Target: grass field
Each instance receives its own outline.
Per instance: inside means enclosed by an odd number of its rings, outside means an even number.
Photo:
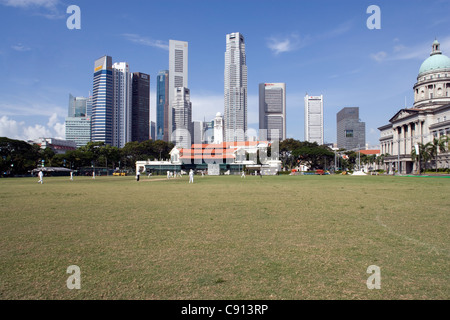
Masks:
[[[0,299],[297,299],[450,299],[450,179],[438,178],[372,176],[296,176],[260,177],[246,176],[195,177],[195,184],[188,184],[188,176],[171,180],[143,176],[138,183],[131,177],[99,177],[95,179],[78,177],[73,182],[67,177],[44,178],[44,185],[37,184],[37,178],[0,179],[0,229],[1,235],[0,260]],[[66,271],[69,265],[78,265],[81,271],[81,290],[69,290],[65,282],[70,275]],[[368,290],[366,283],[370,264],[379,266],[381,271],[381,289]]]

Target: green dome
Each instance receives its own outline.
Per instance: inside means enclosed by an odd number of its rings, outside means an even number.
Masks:
[[[442,69],[450,69],[450,58],[444,55],[440,54],[434,54],[425,60],[422,64],[419,71],[419,75],[431,71],[436,71]]]

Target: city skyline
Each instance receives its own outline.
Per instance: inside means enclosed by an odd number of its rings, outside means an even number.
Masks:
[[[221,18],[223,11],[229,4],[216,3],[201,7],[205,14],[196,17],[196,23],[188,23],[177,13],[173,14],[178,22],[164,28],[151,28],[164,20],[153,12],[165,12],[176,3],[185,13],[194,14],[202,3],[194,1],[188,4],[177,1],[139,3],[135,1],[128,2],[119,14],[112,8],[104,8],[112,20],[94,16],[104,6],[104,2],[77,1],[82,17],[80,30],[68,30],[65,23],[68,16],[65,12],[66,7],[61,1],[0,1],[1,24],[5,41],[0,47],[0,57],[3,68],[0,109],[0,134],[13,138],[31,139],[39,136],[64,137],[64,121],[67,111],[67,95],[88,96],[92,88],[92,61],[106,54],[118,61],[129,61],[131,71],[145,72],[155,79],[160,70],[168,69],[168,53],[169,39],[181,39],[189,43],[189,84],[194,120],[212,120],[217,112],[223,112],[223,69],[224,35],[234,32],[245,34],[248,71],[248,126],[257,136],[258,124],[258,84],[264,82],[285,82],[289,88],[287,95],[287,137],[304,141],[303,100],[305,92],[324,96],[324,142],[336,142],[335,114],[344,107],[360,106],[360,119],[366,123],[367,143],[378,146],[380,134],[377,128],[385,124],[394,112],[405,105],[412,107],[414,93],[412,88],[421,62],[429,56],[431,42],[437,37],[444,55],[450,53],[450,35],[444,32],[450,24],[445,14],[450,7],[447,1],[412,1],[405,5],[383,1],[373,3],[381,7],[381,30],[369,30],[366,25],[368,2],[352,1],[337,3],[326,1],[316,4],[293,1],[281,1],[279,8],[273,8],[270,1],[240,4],[242,10],[229,20]],[[156,121],[156,84],[151,84],[151,121]],[[283,21],[277,20],[276,24],[266,18],[275,12],[284,16]],[[148,11],[152,12],[151,19],[142,19]],[[305,17],[300,22],[298,15]]]

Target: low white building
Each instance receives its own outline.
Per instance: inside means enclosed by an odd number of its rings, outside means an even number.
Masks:
[[[281,170],[281,161],[277,158],[268,157],[266,152],[270,144],[266,141],[226,142],[219,144],[194,144],[189,148],[174,147],[170,152],[170,159],[162,161],[140,161],[136,162],[136,170],[150,172],[155,172],[162,174],[167,171],[172,171],[181,172],[181,170],[188,171],[191,169],[198,171],[209,171],[212,165],[219,166],[219,170],[222,172],[230,171],[231,174],[239,174],[248,166],[259,165],[260,170],[267,175],[274,175]]]
[[[51,138],[46,138],[42,137],[35,140],[28,142],[34,143],[40,146],[42,150],[48,147],[52,149],[55,153],[56,154],[63,154],[67,152],[67,151],[76,150],[77,146],[76,142],[72,141],[59,139]]]

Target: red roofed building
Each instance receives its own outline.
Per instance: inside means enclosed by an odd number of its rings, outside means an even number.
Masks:
[[[192,144],[191,148],[186,148],[174,147],[170,153],[170,160],[164,161],[140,161],[136,163],[137,170],[145,168],[145,171],[162,173],[166,170],[171,171],[187,171],[191,169],[197,171],[201,171],[218,174],[222,172],[238,174],[248,166],[252,166],[253,170],[261,171],[266,174],[276,174],[281,168],[281,161],[267,157],[267,150],[270,145],[267,141],[246,141],[244,142],[225,142],[217,144]],[[263,163],[258,165],[258,160]]]
[[[381,155],[381,151],[378,149],[375,149],[371,150],[361,150],[359,151],[361,155],[366,155],[371,161],[368,162],[363,164],[361,161],[362,167],[362,171],[366,172],[377,170],[382,168],[382,165],[377,163],[376,158],[377,157]]]
[[[375,155],[377,156],[381,154],[380,151],[381,150],[375,149],[373,150],[360,150],[360,153],[366,155]]]

